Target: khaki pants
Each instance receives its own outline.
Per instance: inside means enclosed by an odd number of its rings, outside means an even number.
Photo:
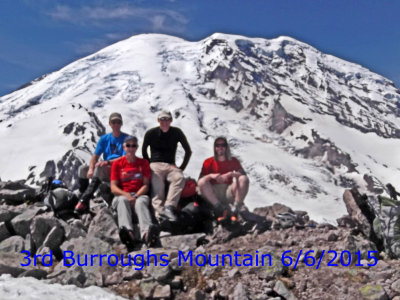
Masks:
[[[109,165],[104,165],[106,166],[99,167],[95,167],[95,169],[92,178],[98,177],[96,178],[98,178],[102,181],[110,182],[111,168],[111,166]],[[81,165],[78,170],[78,177],[81,178],[87,178],[87,174],[89,169],[89,165],[85,164],[83,165]]]
[[[229,184],[215,184],[211,186],[215,194],[219,201],[220,201],[227,204],[232,203],[234,203],[234,197],[232,189],[232,184],[228,185]]]
[[[152,220],[149,208],[150,201],[148,195],[143,195],[138,197],[135,201],[135,207],[134,211],[132,211],[130,203],[128,199],[124,196],[117,196],[113,198],[112,204],[112,208],[117,212],[118,216],[118,225],[120,228],[124,226],[129,230],[133,231],[136,239],[142,238],[149,229],[150,225],[152,225]],[[139,223],[140,233],[137,225],[132,222],[134,217]]]
[[[182,170],[170,164],[161,162],[155,162],[149,164],[152,172],[151,183],[152,204],[154,208],[156,214],[158,217],[163,207],[169,205],[175,207],[177,207],[180,197],[180,196],[185,184],[185,181]],[[170,182],[167,197],[165,197],[165,181]]]

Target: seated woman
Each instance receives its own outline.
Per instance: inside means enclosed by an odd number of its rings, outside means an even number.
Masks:
[[[151,174],[149,164],[147,160],[136,157],[136,151],[138,147],[138,139],[132,135],[125,138],[123,146],[126,154],[112,164],[111,173],[111,191],[115,196],[112,203],[112,208],[117,211],[118,217],[118,225],[120,228],[120,237],[122,242],[126,244],[129,250],[133,249],[142,240],[148,247],[152,247],[157,243],[159,232],[158,225],[154,224],[149,210],[150,200],[147,196]],[[133,217],[137,218],[140,229],[139,234],[137,226],[133,224]]]

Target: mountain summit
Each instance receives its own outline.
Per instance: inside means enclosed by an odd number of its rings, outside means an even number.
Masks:
[[[215,33],[202,41],[190,42],[171,36],[155,34],[138,35],[112,45],[31,82],[23,88],[0,98],[0,138],[3,145],[0,150],[0,178],[5,179],[27,179],[28,184],[35,184],[45,177],[52,175],[61,178],[72,187],[76,185],[76,171],[79,165],[88,160],[100,135],[108,131],[108,115],[115,111],[121,112],[124,119],[123,131],[137,136],[140,143],[146,130],[157,125],[156,118],[158,112],[165,107],[175,115],[173,125],[181,128],[186,134],[194,152],[187,169],[187,175],[197,178],[204,159],[212,155],[212,143],[215,136],[224,135],[231,141],[234,155],[240,159],[251,180],[251,188],[245,203],[251,208],[281,202],[295,209],[306,210],[317,221],[331,221],[346,213],[341,199],[344,189],[355,186],[369,193],[382,192],[386,182],[400,182],[400,157],[394,154],[400,138],[400,92],[391,81],[360,66],[321,52],[311,46],[289,37],[279,37],[271,40]]]

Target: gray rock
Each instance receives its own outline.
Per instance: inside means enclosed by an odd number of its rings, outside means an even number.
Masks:
[[[182,289],[183,284],[183,280],[181,276],[173,276],[175,277],[171,280],[170,285],[172,289]]]
[[[64,231],[63,227],[59,226],[57,226],[52,229],[51,229],[43,243],[43,246],[48,247],[52,250],[55,251],[57,250],[63,241],[64,239]]]
[[[11,222],[13,228],[16,234],[21,235],[19,236],[25,237],[29,232],[30,234],[30,226],[33,221],[34,217],[40,212],[44,209],[40,207],[30,207],[21,214],[12,219]]]
[[[140,285],[140,287],[142,291],[145,298],[147,299],[151,298],[156,287],[158,285],[157,282],[156,282],[151,279],[146,279],[148,280],[141,280]]]
[[[381,285],[367,284],[359,289],[359,290],[363,296],[363,299],[385,300],[389,299],[389,298],[384,289]]]
[[[34,218],[32,224],[31,222],[30,230],[32,238],[32,240],[36,249],[43,245],[44,241],[45,241],[47,236],[51,230],[54,230],[54,228],[60,228],[62,229],[62,226],[59,220],[51,216],[47,215],[42,215],[44,216],[38,216]],[[64,235],[63,230],[60,233],[60,229],[56,230],[61,234],[61,238]]]
[[[62,223],[63,227],[64,227],[66,240],[69,240],[74,238],[85,237],[87,236],[87,229],[83,224],[81,220],[74,220],[69,224]]]
[[[188,299],[200,300],[204,300],[208,298],[207,297],[206,294],[202,291],[195,288],[194,288],[190,290]],[[214,298],[211,299],[215,299],[215,296]],[[218,298],[216,299],[221,299],[219,298]]]
[[[277,280],[273,289],[274,291],[285,299],[290,300],[296,300],[297,298],[292,292],[288,290],[282,281],[278,280]]]
[[[161,286],[162,285],[157,285],[154,290],[153,295],[153,299],[170,299],[172,294],[171,293],[171,288],[169,285],[165,285]]]
[[[151,265],[147,267],[147,271],[153,279],[161,283],[167,283],[172,276],[172,270],[168,267],[170,266],[164,266],[156,265],[158,266],[151,264],[153,265]]]
[[[32,259],[30,260],[31,264],[31,265],[24,267],[25,266],[21,266],[21,264],[28,264],[29,260],[26,259],[24,255],[18,254],[20,255],[8,253],[1,253],[0,260],[0,275],[5,274],[10,274],[14,277],[18,276],[22,273],[34,267],[30,266],[34,264]]]
[[[178,249],[182,251],[194,250],[195,249],[201,244],[202,244],[206,236],[204,233],[198,233],[194,234],[180,235],[162,237],[161,240],[162,246],[167,249]]]
[[[133,269],[134,268],[126,267],[128,268],[124,268],[122,275],[123,276],[123,280],[127,280],[128,281],[136,279],[142,279],[143,275],[141,271]]]
[[[120,242],[119,235],[119,230],[117,224],[111,211],[109,208],[102,208],[96,215],[91,222],[89,227],[88,234],[95,236],[111,244],[118,243]]]
[[[24,250],[24,238],[23,238],[19,236],[13,236],[3,240],[0,244],[0,252],[15,252],[19,253]]]
[[[47,275],[47,272],[45,270],[39,269],[35,269],[31,270],[28,270],[20,274],[18,277],[33,277],[39,280],[44,279],[46,279]]]
[[[391,284],[391,288],[394,292],[399,293],[400,293],[400,279],[397,280]]]
[[[249,299],[248,294],[248,292],[244,285],[242,283],[238,283],[235,288],[233,294],[233,300],[242,300]]]
[[[85,238],[82,237],[69,240],[64,242],[60,247],[62,251],[72,251],[75,256],[79,255],[104,254],[108,254],[113,253],[113,246],[108,243],[96,237],[92,236],[88,236]]]
[[[0,242],[10,237],[11,235],[11,234],[8,229],[5,223],[6,222],[1,222],[0,225]]]
[[[239,268],[234,268],[228,271],[228,276],[231,278],[235,277],[236,275],[240,274]]]
[[[29,253],[34,253],[35,250],[33,245],[33,241],[31,235],[32,234],[27,234],[25,238],[24,245],[25,250],[31,252]]]
[[[11,209],[1,207],[0,210],[0,222],[6,222],[11,220],[20,213],[10,210]]]
[[[14,190],[4,189],[0,190],[0,199],[4,199],[7,205],[18,205],[23,203],[28,200],[33,198],[35,195],[35,190],[30,188],[26,188],[22,189]]]

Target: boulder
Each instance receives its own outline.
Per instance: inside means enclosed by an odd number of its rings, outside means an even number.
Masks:
[[[34,206],[27,209],[21,214],[17,216],[11,220],[11,224],[16,234],[21,236],[24,237],[28,234],[30,233],[30,226],[34,219],[36,215],[43,211],[43,208]]]
[[[55,230],[57,227],[57,233],[60,234],[60,239],[62,239],[64,235],[64,231],[61,224],[59,220],[49,215],[45,215],[41,216],[38,216],[34,218],[31,224],[30,229],[31,234],[34,247],[38,248],[42,246],[48,235],[51,230]],[[62,240],[58,243],[57,248],[61,244]],[[51,247],[50,247],[52,249],[56,249]]]
[[[118,227],[111,210],[108,208],[102,208],[96,215],[91,222],[89,227],[88,234],[95,236],[111,244],[118,243],[120,242],[119,231]]]
[[[10,233],[8,228],[5,222],[1,222],[0,225],[0,242],[10,237],[11,235],[11,233]]]
[[[24,250],[25,239],[20,236],[13,236],[3,240],[0,244],[0,252],[15,252],[19,253]]]

